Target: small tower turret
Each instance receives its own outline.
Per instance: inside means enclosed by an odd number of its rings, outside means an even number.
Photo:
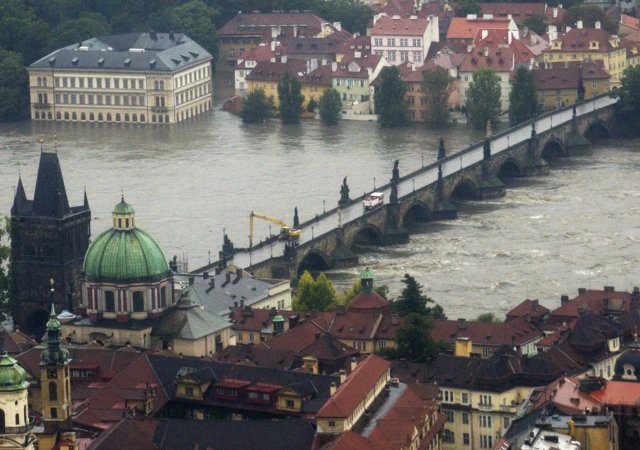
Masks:
[[[33,422],[28,415],[28,390],[29,384],[26,380],[26,372],[21,366],[0,347],[0,449],[9,444],[11,448],[30,450],[34,448],[36,438],[33,432]]]

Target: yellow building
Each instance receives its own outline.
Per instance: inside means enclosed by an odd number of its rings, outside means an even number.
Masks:
[[[574,62],[546,63],[538,69],[532,70],[538,94],[545,110],[550,110],[573,104],[577,101],[579,80],[582,79],[585,100],[606,92],[610,90],[610,75],[598,64],[592,61]]]
[[[177,123],[211,110],[212,94],[211,55],[186,35],[179,33],[151,33],[122,34],[89,39],[57,50],[28,66],[30,90],[31,116],[33,120],[116,123]]]
[[[33,432],[33,418],[29,418],[29,410],[27,390],[30,384],[26,379],[27,375],[24,369],[2,349],[0,353],[0,449],[16,449],[33,450],[36,443],[36,438]]]
[[[595,28],[583,28],[580,20],[577,28],[572,29],[560,37],[550,39],[551,43],[550,47],[544,50],[538,58],[539,63],[573,62],[580,61],[602,61],[604,70],[611,74],[611,88],[618,87],[623,71],[627,67],[626,50],[620,43],[620,39],[616,36],[612,36],[603,29],[597,23]]]

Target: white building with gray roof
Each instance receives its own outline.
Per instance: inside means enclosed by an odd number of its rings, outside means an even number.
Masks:
[[[30,89],[31,115],[32,120],[145,124],[150,123],[177,123],[209,111],[212,105],[212,91],[211,54],[186,35],[181,33],[162,33],[151,32],[121,34],[88,39],[57,50],[28,66]]]

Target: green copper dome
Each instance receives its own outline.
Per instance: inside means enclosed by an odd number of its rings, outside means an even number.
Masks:
[[[3,349],[0,353],[0,391],[13,391],[26,389],[30,385],[26,380],[26,371],[18,364],[16,360],[8,356],[6,352]]]
[[[97,281],[110,281],[120,283],[139,281],[149,281],[163,278],[171,273],[165,254],[157,242],[146,232],[135,227],[134,209],[123,200],[113,210],[113,228],[100,234],[90,246],[85,256],[83,270],[87,278]]]
[[[361,277],[360,275],[361,280],[373,280],[374,278],[373,274],[369,267],[366,267],[364,271],[361,272]]]
[[[40,359],[40,366],[55,365],[66,365],[69,361],[69,354],[68,350],[60,346],[61,325],[57,317],[54,304],[52,302],[50,313],[50,317],[47,323],[47,347],[41,352]]]

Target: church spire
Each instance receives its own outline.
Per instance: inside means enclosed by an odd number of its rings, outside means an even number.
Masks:
[[[89,210],[90,209],[89,204],[86,187],[86,183],[84,186],[84,199],[83,206],[85,210]]]
[[[57,317],[54,304],[52,302],[51,306],[49,319],[46,325],[47,333],[47,347],[41,354],[41,365],[66,365],[68,362],[68,351],[60,345],[61,329],[61,325]]]
[[[369,268],[370,267],[366,267],[366,268],[361,274],[361,288],[362,292],[367,293],[371,293],[373,290],[373,284],[374,278],[373,274]]]
[[[40,160],[37,177],[34,198],[34,214],[37,216],[62,217],[69,214],[70,210],[62,173],[57,153],[42,152],[40,156]]]
[[[24,206],[27,202],[27,200],[25,192],[21,178],[21,175],[19,175],[19,179],[14,198],[14,202],[10,213],[15,214],[21,211]]]

